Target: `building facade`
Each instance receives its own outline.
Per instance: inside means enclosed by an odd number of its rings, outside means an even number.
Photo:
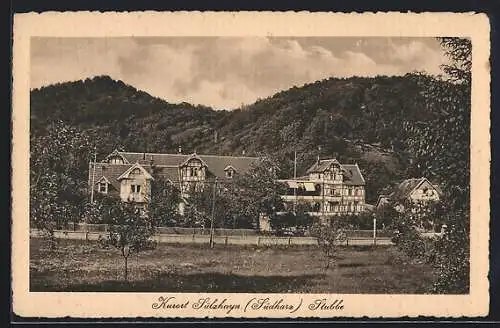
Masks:
[[[171,154],[123,152],[115,150],[102,161],[89,163],[89,186],[94,192],[108,195],[114,197],[118,197],[123,201],[132,201],[138,203],[147,203],[151,190],[151,182],[155,176],[159,176],[176,185],[181,192],[181,198],[188,199],[190,190],[198,190],[208,184],[212,183],[216,180],[221,183],[229,183],[236,175],[247,172],[259,158],[253,157],[224,156],[191,154]],[[183,207],[181,203],[179,211],[183,212]]]
[[[299,204],[305,204],[309,209],[309,214],[313,216],[318,216],[325,217],[343,215],[355,215],[364,212],[365,208],[365,181],[361,172],[357,164],[341,164],[335,159],[318,160],[306,172],[307,175],[299,178],[280,180],[279,181],[286,184],[288,188],[286,194],[281,196],[285,203],[288,210]]]

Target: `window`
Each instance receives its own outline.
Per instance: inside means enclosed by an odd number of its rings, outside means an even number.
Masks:
[[[98,185],[98,190],[101,194],[102,193],[106,194],[108,191],[108,184],[105,182],[100,182]]]
[[[228,178],[232,178],[233,176],[233,170],[230,169],[226,171],[226,177]]]
[[[123,164],[123,159],[120,157],[112,157],[109,159],[109,163],[112,164]]]
[[[142,172],[141,171],[139,168],[136,168],[130,172],[129,177],[133,177],[140,176]]]
[[[139,185],[132,184],[131,187],[131,192],[134,193],[140,193],[141,189],[141,186]]]

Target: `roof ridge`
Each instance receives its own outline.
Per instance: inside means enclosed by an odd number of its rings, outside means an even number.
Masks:
[[[198,154],[198,156],[215,157],[222,157],[239,158],[246,158],[257,159],[260,157],[256,156],[238,156],[226,155],[222,155],[204,154]]]
[[[144,154],[155,155],[159,155],[180,156],[190,156],[195,154],[198,156],[202,156],[221,157],[242,158],[260,158],[257,156],[238,156],[226,155],[206,154],[195,153],[187,154],[169,153],[165,153],[145,152],[127,152],[124,151],[119,153],[128,154],[133,154],[140,155]]]
[[[187,154],[169,153],[161,153],[143,152],[121,152],[119,153],[128,154],[133,154],[140,155],[144,154],[155,155],[162,155],[179,156],[189,156],[193,154]]]
[[[151,165],[145,165],[149,167],[149,166],[153,166],[165,168],[178,168],[181,166],[179,165],[168,165],[158,164],[155,164]]]

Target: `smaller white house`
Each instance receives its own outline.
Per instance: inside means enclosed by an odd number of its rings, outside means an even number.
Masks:
[[[387,204],[392,203],[397,210],[403,211],[406,204],[424,204],[428,202],[435,202],[439,201],[442,193],[440,189],[437,185],[433,184],[423,176],[422,178],[415,178],[407,179],[398,184],[394,189],[393,192],[388,195],[380,195],[377,201],[376,208],[378,209]]]

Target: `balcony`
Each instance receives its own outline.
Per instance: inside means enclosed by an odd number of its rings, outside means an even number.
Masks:
[[[336,195],[333,196],[329,195],[321,196],[323,195],[281,195],[282,199],[286,201],[302,200],[313,201],[324,201],[322,200],[333,202],[339,202],[342,200],[342,196]]]

